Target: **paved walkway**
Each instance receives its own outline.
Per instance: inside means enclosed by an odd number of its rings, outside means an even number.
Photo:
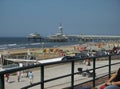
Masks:
[[[45,67],[45,80],[48,79],[64,75],[70,73],[71,73],[71,67],[70,65],[72,64],[67,63],[66,64],[52,65]],[[9,83],[5,82],[5,89],[20,89],[22,87],[29,85],[29,79],[25,77],[26,75],[25,73],[23,78],[21,78],[21,82],[17,82],[17,76],[12,74],[11,74],[10,78]],[[45,89],[60,89],[70,86],[71,77],[65,77],[67,78],[60,79],[45,83]],[[85,81],[88,80],[93,79],[91,78],[85,77],[81,77],[83,76],[78,74],[76,75],[75,76],[75,85]],[[34,69],[33,73],[34,75],[33,83],[39,82],[41,78],[40,77],[40,70]],[[77,62],[75,64],[75,72],[77,72],[77,68],[80,67],[82,67],[84,71],[85,70],[88,68],[88,69],[93,67],[92,65],[89,67],[88,67],[84,64],[79,64],[81,63]],[[98,76],[104,75],[103,74],[108,72],[108,68],[101,68],[103,69],[96,70],[97,77]],[[108,61],[98,61],[96,64],[97,67],[100,66],[108,64]],[[112,70],[116,71],[115,70],[119,68],[120,65],[115,65],[117,66],[113,66],[112,69]],[[36,86],[29,89],[40,89],[40,85]],[[112,61],[112,63],[115,63],[120,61],[118,60],[114,60],[116,61]]]

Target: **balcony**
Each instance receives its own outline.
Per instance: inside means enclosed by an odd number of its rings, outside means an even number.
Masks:
[[[82,86],[89,87],[94,87],[98,86],[103,83],[104,83],[105,79],[108,79],[111,75],[111,73],[114,73],[120,65],[120,54],[113,54],[115,55],[110,55],[95,57],[91,57],[89,58],[91,62],[91,66],[86,66],[83,61],[87,58],[76,60],[75,59],[67,61],[62,61],[47,63],[32,65],[21,67],[17,67],[10,69],[0,71],[0,89],[29,89],[27,88],[32,89],[74,89],[78,88]],[[34,78],[33,79],[33,83],[31,84],[29,83],[29,79],[25,77],[27,77],[27,71],[33,71]],[[17,77],[16,72],[19,71],[20,71],[24,73],[25,74],[21,77],[21,81],[19,82],[17,81]],[[86,73],[86,71],[86,70],[92,73],[92,76],[88,76],[87,73],[86,76],[83,76],[82,73]],[[10,74],[10,78],[9,82],[6,82],[6,79],[5,74],[6,74],[8,73]],[[77,70],[79,69],[77,68],[82,68],[82,72]],[[101,78],[105,78],[104,80],[100,80]]]

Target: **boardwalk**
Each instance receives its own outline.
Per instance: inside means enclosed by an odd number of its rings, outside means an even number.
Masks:
[[[45,79],[47,79],[60,76],[67,74],[71,72],[70,64],[68,63],[66,64],[57,65],[47,66],[45,69]],[[10,79],[9,83],[5,82],[5,89],[19,89],[24,86],[29,85],[29,79],[24,77],[27,75],[25,73],[23,78],[21,78],[21,82],[17,82],[17,77],[16,75],[12,75],[11,74]],[[70,77],[66,77],[68,78],[65,78],[57,80],[50,82],[45,83],[45,89],[60,89],[70,86],[70,82],[71,78]],[[78,74],[76,75],[75,76],[75,84],[78,84],[84,81],[92,79],[93,78],[81,77],[83,76]],[[41,78],[40,77],[40,70],[34,69],[34,72],[33,70],[34,77],[33,82],[39,82]],[[75,72],[77,72],[77,68],[80,67],[84,68],[82,69],[84,70],[91,68],[92,68],[92,64],[90,67],[85,66],[85,64],[81,64],[78,62],[76,62],[75,67]],[[97,76],[100,76],[108,72],[108,68],[105,68],[101,69],[97,71],[96,72]],[[109,61],[98,61],[96,64],[96,66],[101,66],[109,63],[107,62]],[[112,70],[116,70],[120,65],[115,65],[117,66],[113,66],[112,69]],[[36,86],[29,89],[40,89],[40,85]],[[114,60],[116,61],[112,61],[112,63],[118,62],[120,60]]]

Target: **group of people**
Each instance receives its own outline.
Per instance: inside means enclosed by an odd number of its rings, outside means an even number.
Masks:
[[[26,78],[27,76],[29,79],[29,83],[32,84],[33,80],[33,75],[32,71],[31,71],[27,72]],[[21,81],[22,73],[21,71],[17,71],[17,81],[20,82]],[[10,74],[8,73],[6,73],[5,77],[6,75],[6,82],[9,82],[9,78]]]
[[[32,71],[28,71],[30,72],[27,72],[27,76],[25,76],[29,78],[30,85],[31,84],[32,84],[33,79],[33,75]],[[21,71],[18,71],[17,74],[18,79],[17,77],[18,81],[19,83],[20,81],[21,75]]]

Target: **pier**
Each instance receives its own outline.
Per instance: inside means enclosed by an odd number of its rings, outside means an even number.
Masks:
[[[106,42],[113,41],[120,41],[120,36],[105,35],[62,35],[58,34],[56,35],[52,35],[48,37],[38,38],[28,38],[29,40],[32,39],[35,41],[41,41],[56,42],[104,42],[108,41]]]
[[[66,37],[67,37],[69,41],[76,41],[89,42],[100,42],[103,41],[101,42],[108,41],[120,41],[120,36],[104,35],[66,35]]]
[[[56,42],[102,42],[100,41],[104,42],[108,41],[106,42],[111,41],[120,41],[120,36],[106,35],[86,35],[82,34],[76,35],[75,34],[71,35],[66,35],[64,34],[62,24],[60,24],[58,28],[59,32],[58,30],[58,33],[56,33],[47,37],[42,37],[38,34],[29,34],[28,38],[29,40],[40,41]]]

